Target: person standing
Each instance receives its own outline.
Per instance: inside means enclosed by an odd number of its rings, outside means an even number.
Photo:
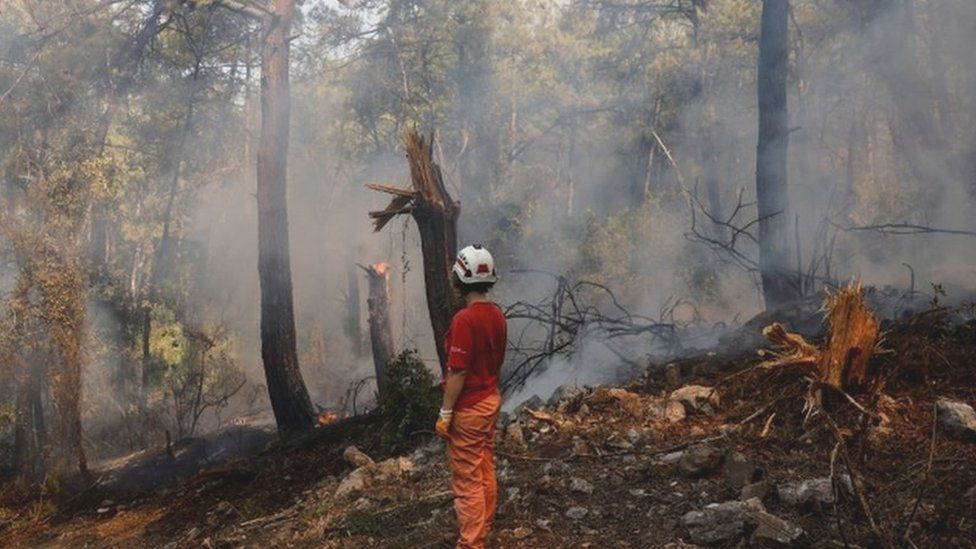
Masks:
[[[484,547],[492,527],[497,503],[497,486],[494,467],[494,434],[501,403],[499,379],[507,342],[507,323],[501,308],[489,299],[488,293],[497,281],[494,261],[490,253],[480,245],[471,245],[461,250],[452,269],[454,284],[467,305],[455,315],[444,341],[447,352],[447,368],[442,382],[443,400],[436,428],[437,434],[447,440],[447,457],[451,471],[455,510],[460,534],[456,545],[458,549],[479,549]]]

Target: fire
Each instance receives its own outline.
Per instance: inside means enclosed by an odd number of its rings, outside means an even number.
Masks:
[[[336,422],[340,419],[338,413],[331,411],[325,411],[318,416],[317,420],[318,426],[325,426]]]

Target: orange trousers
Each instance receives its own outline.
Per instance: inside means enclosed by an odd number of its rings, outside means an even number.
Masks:
[[[497,488],[493,453],[495,429],[502,397],[496,392],[470,407],[455,411],[448,434],[447,455],[452,475],[454,502],[460,533],[456,548],[461,549],[482,549],[492,528],[497,502]]]

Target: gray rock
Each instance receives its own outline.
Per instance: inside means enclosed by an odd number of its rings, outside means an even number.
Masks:
[[[753,499],[744,502],[738,501],[731,501],[707,505],[701,511],[691,511],[682,516],[682,524],[688,533],[691,540],[694,544],[708,545],[734,541],[745,536],[750,523],[750,513],[766,512],[760,500]]]
[[[771,549],[803,547],[809,544],[806,532],[800,527],[780,518],[765,512],[750,513],[750,521],[756,525],[750,540],[750,546],[754,547]]]
[[[761,501],[764,500],[769,490],[769,484],[765,481],[762,481],[745,485],[740,489],[740,500],[744,501],[746,500],[755,498]]]
[[[706,475],[717,469],[721,461],[722,456],[720,452],[713,447],[706,444],[698,444],[688,448],[681,456],[678,460],[678,465],[679,469],[685,476],[692,477],[697,477]]]
[[[563,384],[556,388],[555,390],[546,402],[547,407],[556,407],[564,400],[575,395],[581,391],[581,390],[577,385]]]
[[[545,407],[545,402],[537,395],[533,395],[532,397],[524,401],[515,407],[513,411],[516,420],[520,421],[525,419],[525,415],[524,409],[529,408],[533,410],[539,410]]]
[[[573,477],[570,481],[570,491],[577,492],[587,494],[593,494],[594,488],[592,484],[584,479],[576,477]]]
[[[586,508],[574,506],[569,508],[565,513],[565,516],[573,520],[580,520],[584,518],[589,512]]]
[[[669,398],[683,404],[689,413],[698,412],[712,414],[718,407],[720,403],[720,397],[718,391],[711,387],[696,385],[688,385],[671,392]]]
[[[954,437],[966,440],[976,441],[976,411],[969,405],[962,402],[954,401],[946,399],[941,399],[936,402],[937,417],[940,427],[948,434]]]
[[[707,505],[702,510],[686,513],[682,518],[682,522],[692,542],[699,545],[728,544],[733,543],[751,533],[750,545],[755,547],[782,548],[802,547],[807,543],[807,535],[803,529],[767,512],[761,501],[754,498],[743,501],[730,501]]]
[[[835,501],[834,491],[830,478],[825,477],[793,482],[789,482],[777,485],[777,495],[780,501],[787,504],[798,506],[821,505],[832,505]],[[849,494],[853,492],[850,477],[846,475],[842,475],[838,478],[842,494]]]
[[[756,470],[756,466],[750,459],[741,452],[733,450],[727,453],[722,464],[722,469],[728,483],[734,488],[741,488],[753,481]]]

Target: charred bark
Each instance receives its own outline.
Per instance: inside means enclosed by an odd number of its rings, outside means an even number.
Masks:
[[[358,358],[362,356],[363,352],[361,326],[360,293],[357,273],[355,265],[349,265],[347,269],[346,326],[346,334],[350,341],[351,350],[354,357]]]
[[[315,418],[306,387],[299,368],[296,344],[296,332],[293,305],[286,194],[290,104],[289,77],[289,32],[295,9],[295,0],[272,0],[269,6],[271,13],[264,20],[261,85],[262,124],[257,160],[257,182],[259,269],[261,297],[261,328],[262,356],[269,394],[278,427],[281,431],[294,431],[311,427]]]
[[[758,94],[759,128],[757,151],[756,188],[759,223],[759,265],[766,310],[774,310],[796,299],[799,292],[790,273],[789,230],[787,183],[787,156],[789,136],[786,86],[788,63],[788,22],[789,0],[763,0],[758,66]]]
[[[386,390],[386,383],[385,374],[388,363],[395,354],[390,311],[390,297],[389,282],[390,266],[386,263],[380,263],[363,268],[367,274],[369,285],[368,302],[370,339],[378,392],[380,396],[384,395]]]
[[[451,269],[457,250],[457,220],[460,213],[460,204],[454,201],[447,191],[439,167],[433,160],[431,143],[414,131],[410,131],[403,139],[411,173],[412,190],[371,183],[368,187],[395,196],[385,210],[370,213],[376,231],[380,231],[392,218],[399,214],[410,213],[417,224],[421,239],[426,296],[434,338],[442,373],[446,366],[446,354],[443,342],[454,315],[462,306],[461,298],[454,289],[451,279]]]

